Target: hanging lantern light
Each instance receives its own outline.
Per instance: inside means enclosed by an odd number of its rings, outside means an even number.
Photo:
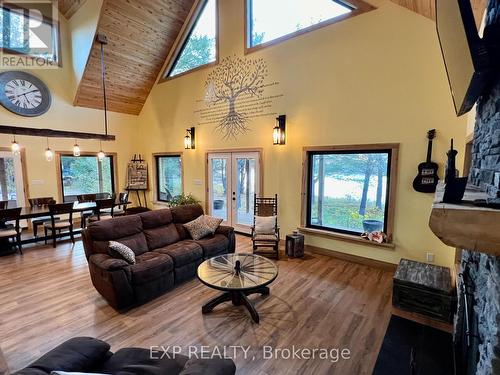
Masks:
[[[21,149],[19,144],[17,143],[15,135],[14,138],[11,144],[11,150],[13,154],[17,156],[18,155],[20,154],[20,149]]]
[[[100,142],[100,150],[97,155],[99,163],[100,162],[101,162],[105,159],[106,155],[103,151],[102,148],[102,142]]]
[[[50,148],[49,145],[49,141],[47,137],[47,147],[45,151],[45,158],[47,162],[51,162],[53,159],[53,152]]]
[[[73,156],[78,157],[81,155],[81,151],[76,139],[75,138],[75,143],[73,147]]]

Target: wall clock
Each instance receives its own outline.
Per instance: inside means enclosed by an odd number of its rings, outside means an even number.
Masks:
[[[51,102],[51,97],[50,92],[45,84],[38,78],[28,73],[19,71],[9,71],[0,73],[0,104],[10,111],[19,115],[30,117],[42,115],[50,108]]]

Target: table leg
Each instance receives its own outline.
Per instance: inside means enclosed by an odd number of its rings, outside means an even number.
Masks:
[[[205,314],[210,312],[218,305],[224,302],[233,300],[232,299],[232,297],[231,293],[227,292],[216,297],[209,301],[204,305],[202,307],[202,313]]]
[[[246,294],[246,293],[239,292],[240,296],[240,300],[241,304],[245,306],[249,312],[253,320],[257,323],[259,323],[260,318],[258,313],[254,306],[248,298]]]

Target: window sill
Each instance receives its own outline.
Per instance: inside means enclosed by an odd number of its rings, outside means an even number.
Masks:
[[[152,204],[158,206],[163,206],[168,208],[172,207],[170,205],[170,203],[163,201],[153,201]]]
[[[298,227],[299,231],[308,234],[317,235],[327,237],[329,237],[333,239],[347,241],[369,246],[381,247],[383,248],[394,249],[396,244],[392,243],[379,243],[371,241],[364,239],[359,236],[352,235],[348,234],[337,233],[325,230],[302,227]]]

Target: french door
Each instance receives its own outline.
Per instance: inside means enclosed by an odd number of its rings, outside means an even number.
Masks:
[[[254,201],[254,194],[260,195],[261,172],[260,169],[260,152],[214,152],[208,154],[208,193],[209,215],[223,219],[223,224],[233,226],[237,232],[250,233],[253,223]]]

